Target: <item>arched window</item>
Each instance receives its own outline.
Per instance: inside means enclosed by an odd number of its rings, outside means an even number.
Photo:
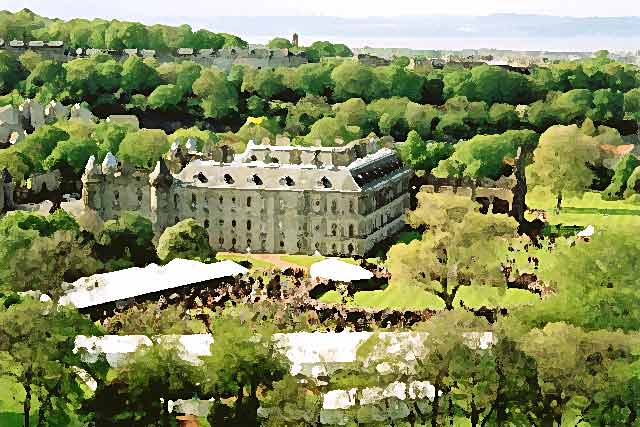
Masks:
[[[223,178],[226,184],[234,184],[235,181],[234,180],[230,174],[225,174]]]
[[[325,188],[332,188],[332,184],[330,180],[326,177],[323,177],[321,180],[321,185]]]
[[[177,209],[178,209],[179,201],[179,196],[178,194],[174,194],[174,208]]]
[[[232,223],[231,224],[233,228],[235,228],[237,224],[236,221],[237,220],[232,220]]]
[[[263,181],[262,180],[259,176],[254,174],[251,179],[254,184],[257,185],[263,185]]]
[[[348,234],[350,238],[354,237],[354,225],[352,224],[350,224],[348,230]]]
[[[246,228],[247,230],[251,230],[252,225],[251,220],[247,220],[246,224]]]
[[[252,202],[252,198],[251,197],[247,197],[246,203],[247,207],[251,207]]]

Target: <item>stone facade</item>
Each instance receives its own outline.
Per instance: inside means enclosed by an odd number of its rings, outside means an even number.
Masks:
[[[365,255],[375,244],[403,228],[405,211],[410,206],[409,187],[412,171],[404,167],[392,149],[380,147],[377,139],[355,141],[339,148],[259,145],[250,142],[244,153],[234,156],[221,149],[207,156],[192,152],[185,156],[175,144],[167,159],[160,160],[153,172],[129,169],[110,155],[101,166],[90,160],[83,177],[83,201],[86,208],[93,209],[104,219],[116,218],[122,211],[135,211],[151,219],[158,234],[167,227],[187,218],[194,218],[207,229],[212,247],[221,251],[311,254],[318,252],[324,255],[356,254]]]
[[[5,167],[0,173],[0,213],[15,209],[14,208],[14,202],[13,197],[14,187],[13,178],[9,172]]]

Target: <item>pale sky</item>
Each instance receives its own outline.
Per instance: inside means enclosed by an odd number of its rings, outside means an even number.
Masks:
[[[640,1],[636,0],[207,0],[0,0],[0,9],[10,10],[14,11],[26,7],[41,15],[67,19],[75,17],[98,17],[147,21],[152,21],[156,18],[206,18],[206,16],[274,16],[319,15],[345,17],[385,16],[402,15],[484,15],[498,13],[538,14],[581,17],[590,16],[640,16]]]

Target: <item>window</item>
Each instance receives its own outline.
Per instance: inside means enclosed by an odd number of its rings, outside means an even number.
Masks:
[[[325,188],[332,188],[332,184],[330,180],[326,177],[323,177],[321,180],[321,185]]]
[[[204,221],[204,228],[207,229],[209,228],[210,224],[209,220],[208,219]]]
[[[247,207],[251,207],[252,202],[252,198],[251,197],[247,197],[246,203]]]
[[[142,202],[143,198],[143,193],[141,189],[139,187],[137,190],[137,198],[138,202]]]
[[[251,243],[252,243],[251,239],[247,239],[247,247],[249,248],[251,247]]]
[[[279,245],[280,245],[281,248],[284,248],[285,247],[285,243],[284,241],[280,241]]]
[[[291,177],[287,176],[285,177],[280,179],[280,184],[283,185],[290,186],[294,186],[295,184],[295,182]]]
[[[222,206],[224,201],[223,197],[221,195],[219,198],[219,202],[220,206]]]
[[[226,184],[234,184],[235,181],[234,180],[231,176],[230,174],[225,174],[223,178]]]
[[[179,218],[176,216],[174,219],[174,223],[177,224],[179,222]]]
[[[205,175],[201,172],[200,172],[196,175],[196,179],[202,183],[207,183],[208,181],[208,180]]]
[[[224,226],[224,219],[220,219],[219,222],[220,227]]]
[[[236,221],[237,220],[232,220],[232,223],[231,224],[233,228],[235,228],[237,224]]]
[[[320,225],[315,225],[314,229],[315,229],[316,232],[319,232],[320,230]]]
[[[349,201],[349,211],[350,213],[354,213],[354,203],[353,201]]]
[[[337,213],[337,203],[334,199],[331,203],[331,210],[333,214]]]
[[[250,158],[251,161],[257,161],[257,157],[254,155],[253,154]]]
[[[221,236],[220,235],[218,242],[219,240],[219,244],[222,245],[224,244],[224,238]]]
[[[179,196],[176,194],[174,194],[174,208],[177,209],[178,209],[179,201]]]
[[[236,198],[234,197],[232,197],[232,200],[231,200],[234,205],[236,204]]]
[[[236,247],[235,246],[237,242],[236,238],[232,238],[232,247]]]
[[[252,225],[251,220],[247,220],[246,224],[246,228],[247,230],[251,230]]]
[[[192,193],[191,198],[191,208],[192,210],[196,210],[197,206],[197,197],[195,193]]]
[[[256,185],[263,185],[263,181],[261,179],[258,175],[253,175],[251,181]]]
[[[337,226],[336,224],[332,224],[331,229],[332,236],[337,236]]]
[[[352,224],[350,224],[348,230],[348,234],[350,238],[354,237],[354,225]]]

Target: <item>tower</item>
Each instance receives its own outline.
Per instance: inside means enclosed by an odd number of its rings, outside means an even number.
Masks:
[[[104,176],[100,167],[96,162],[95,156],[92,155],[89,159],[85,168],[85,171],[82,177],[82,181],[83,185],[82,194],[83,205],[87,208],[94,210],[100,215],[102,214],[102,202],[101,198],[103,183],[103,178]]]
[[[294,33],[292,39],[292,45],[297,48],[298,46],[299,48],[299,35],[296,33]]]
[[[159,234],[167,227],[173,224],[171,212],[177,213],[176,209],[171,209],[179,204],[177,199],[172,202],[172,193],[173,177],[164,159],[160,158],[153,172],[149,175],[150,191],[150,198],[151,220],[154,226],[154,231]]]

